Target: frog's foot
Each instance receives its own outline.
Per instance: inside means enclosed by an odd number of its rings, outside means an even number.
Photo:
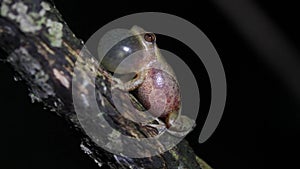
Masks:
[[[183,115],[181,115],[172,125],[168,130],[167,128],[167,132],[172,135],[178,137],[182,137],[186,136],[189,132],[191,132],[196,125],[195,121],[188,117]]]
[[[143,126],[148,126],[154,128],[158,131],[158,134],[160,134],[165,131],[166,131],[167,128],[166,127],[165,123],[158,119],[156,119],[152,122],[148,123],[142,123]]]
[[[177,131],[168,129],[167,132],[173,136],[181,138],[181,137],[185,137],[191,130],[185,131]]]

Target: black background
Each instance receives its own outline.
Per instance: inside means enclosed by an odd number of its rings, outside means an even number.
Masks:
[[[182,1],[178,3],[172,2],[166,5],[152,1],[142,1],[138,3],[127,1],[102,3],[68,0],[61,1],[55,0],[56,5],[65,20],[77,36],[85,41],[97,30],[110,21],[129,14],[148,11],[170,13],[188,20],[200,28],[211,41],[221,58],[226,74],[228,89],[227,103],[223,117],[217,129],[210,139],[202,144],[197,143],[198,136],[205,118],[205,113],[199,117],[197,128],[187,137],[197,154],[215,168],[243,168],[247,169],[274,168],[287,168],[296,163],[298,144],[300,113],[299,101],[296,94],[290,88],[287,81],[280,76],[264,58],[265,53],[261,53],[239,32],[239,26],[235,23],[212,2],[189,3]],[[0,72],[1,84],[0,89],[1,95],[0,99],[1,111],[1,155],[1,168],[9,169],[24,168],[29,169],[38,168],[61,169],[97,169],[97,165],[81,151],[79,147],[80,141],[63,120],[48,110],[43,110],[43,105],[35,103],[32,105],[27,88],[23,83],[15,82],[11,67],[7,64],[0,63]],[[272,23],[283,35],[292,47],[299,53],[299,27],[298,23],[299,14],[297,4],[288,1],[272,2],[265,1],[253,1],[262,13],[269,18]],[[161,46],[176,53],[182,53],[180,46],[167,39],[162,38]],[[192,62],[185,59],[197,77],[202,76],[206,78],[205,73],[196,71],[198,62]],[[207,87],[207,82],[199,81],[201,89],[205,94]],[[209,105],[204,99],[201,111],[205,111]],[[233,1],[229,1],[227,5],[234,5]],[[268,37],[256,37],[260,38],[270,38]],[[276,54],[272,52],[268,55]],[[286,57],[283,52],[282,57]],[[296,155],[291,154],[296,151]]]

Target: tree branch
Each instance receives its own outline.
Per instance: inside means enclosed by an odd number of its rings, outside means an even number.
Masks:
[[[0,47],[8,54],[6,59],[13,67],[15,71],[19,73],[21,78],[25,80],[31,91],[33,98],[41,102],[67,121],[78,134],[82,140],[81,148],[100,165],[106,164],[111,168],[176,168],[180,167],[185,168],[199,168],[206,169],[210,168],[207,164],[194,154],[192,149],[185,140],[169,151],[157,156],[141,159],[137,159],[119,156],[108,152],[98,146],[86,135],[78,121],[74,108],[72,96],[72,79],[74,75],[74,67],[76,63],[79,74],[77,78],[86,79],[87,71],[97,77],[96,83],[89,81],[85,85],[79,86],[75,92],[84,93],[86,86],[95,86],[98,97],[99,107],[104,113],[111,125],[123,133],[135,137],[150,137],[155,135],[155,131],[135,124],[121,117],[113,105],[109,91],[105,90],[114,82],[114,78],[104,70],[99,67],[96,61],[89,55],[88,51],[83,55],[79,54],[83,47],[83,42],[76,38],[52,3],[42,0],[0,0]]]

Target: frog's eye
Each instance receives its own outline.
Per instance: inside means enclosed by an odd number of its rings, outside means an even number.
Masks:
[[[155,33],[147,33],[144,35],[144,39],[148,42],[152,42],[151,43],[155,42],[156,38],[154,34]]]

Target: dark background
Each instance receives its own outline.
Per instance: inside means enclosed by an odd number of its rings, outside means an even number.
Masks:
[[[260,31],[260,27],[266,23],[260,17],[249,26],[257,28],[258,32],[242,31],[244,22],[251,21],[251,15],[243,17],[241,22],[234,20],[218,3],[219,1],[202,2],[196,4],[183,1],[179,3],[171,2],[166,5],[152,1],[143,1],[135,3],[129,1],[101,3],[82,1],[66,0],[62,1],[54,0],[65,20],[77,36],[85,41],[97,30],[110,21],[129,14],[148,11],[163,12],[173,14],[188,20],[200,28],[211,41],[219,54],[224,66],[226,74],[228,89],[227,101],[223,117],[217,129],[210,139],[201,145],[197,141],[209,105],[208,82],[203,82],[198,78],[207,79],[205,71],[196,72],[200,61],[191,62],[188,58],[184,59],[196,75],[200,88],[203,93],[204,100],[201,109],[201,114],[198,119],[197,128],[187,137],[197,154],[206,161],[214,168],[242,168],[246,169],[277,168],[287,168],[296,165],[300,130],[299,122],[300,122],[299,90],[297,78],[299,71],[292,69],[292,64],[300,64],[299,53],[300,28],[298,24],[299,13],[297,4],[289,1],[271,2],[265,1],[252,1],[263,16],[272,26]],[[15,82],[11,67],[7,64],[0,63],[0,70],[1,84],[0,88],[1,122],[1,162],[2,168],[8,169],[25,168],[32,169],[36,168],[63,169],[97,169],[97,165],[80,150],[80,141],[63,120],[48,110],[43,110],[42,104],[32,103],[27,88],[22,82]],[[181,55],[190,52],[181,45],[166,38],[161,38],[161,46]],[[239,10],[247,9],[247,3],[230,0],[223,4],[238,10],[233,16],[241,16]],[[271,31],[275,30],[281,34],[265,34],[264,31]],[[284,37],[284,41],[279,40],[276,44],[278,37]],[[283,72],[295,72],[291,76]],[[257,45],[256,40],[263,43]],[[284,63],[283,67],[275,67]],[[290,48],[295,52],[290,52]],[[248,38],[247,33],[251,34]]]

